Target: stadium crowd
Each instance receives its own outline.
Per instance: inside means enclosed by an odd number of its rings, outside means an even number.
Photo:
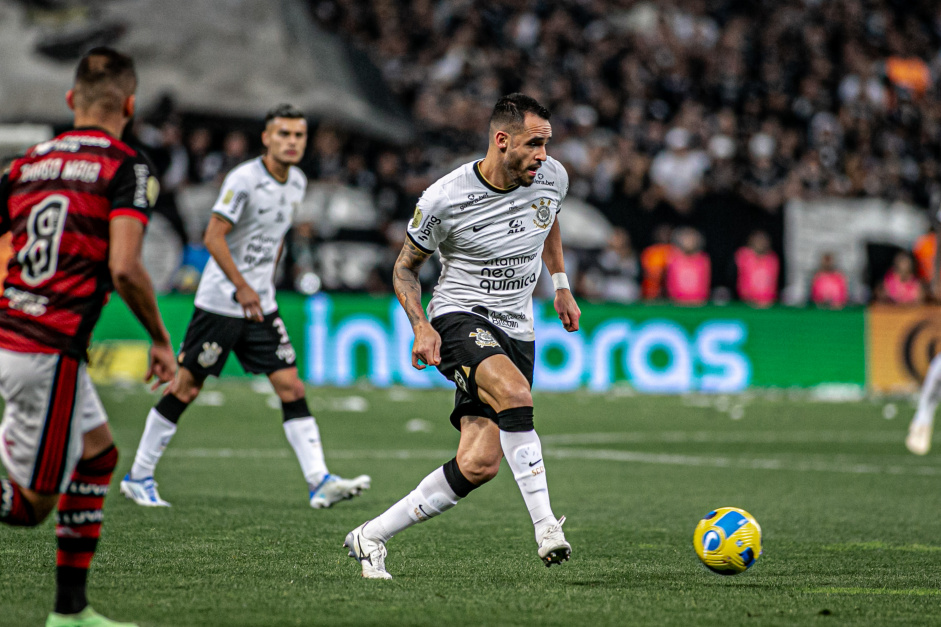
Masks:
[[[371,56],[397,99],[411,112],[419,138],[409,147],[386,146],[325,124],[314,125],[304,166],[311,180],[352,186],[371,196],[381,217],[377,228],[340,235],[386,247],[394,256],[420,191],[456,164],[482,154],[486,147],[478,141],[494,101],[503,94],[521,90],[543,102],[554,113],[551,154],[567,165],[571,178],[570,194],[598,207],[615,227],[606,249],[579,256],[578,286],[583,296],[624,302],[655,297],[690,303],[737,298],[760,306],[777,302],[785,271],[783,255],[783,205],[791,198],[864,197],[897,200],[926,208],[941,203],[941,5],[929,0],[775,0],[544,1],[310,0],[311,16],[326,30],[340,34]],[[166,203],[182,185],[219,181],[230,167],[256,152],[255,132],[180,125],[166,109],[138,131],[163,162]],[[874,276],[872,293],[879,299],[904,302],[924,300],[927,269],[901,254],[885,281]],[[839,306],[851,300],[834,255],[823,255],[810,295],[822,306]],[[308,252],[322,236],[308,224],[294,239],[289,260],[314,268]],[[349,289],[389,290],[391,278],[378,268]],[[180,220],[175,222],[181,237],[195,241]]]

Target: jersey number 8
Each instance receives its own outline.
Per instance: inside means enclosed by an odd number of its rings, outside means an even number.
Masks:
[[[52,277],[56,273],[59,249],[69,204],[68,198],[61,195],[51,195],[38,204],[32,207],[27,223],[28,240],[25,246],[18,254],[17,259],[22,267],[22,280],[32,286],[36,286]]]

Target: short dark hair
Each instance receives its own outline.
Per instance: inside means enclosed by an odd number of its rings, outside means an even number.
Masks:
[[[503,127],[509,126],[516,127],[522,127],[526,113],[532,113],[548,121],[550,117],[550,111],[533,98],[521,93],[513,93],[500,98],[494,107],[490,120],[490,126]]]
[[[268,111],[265,117],[264,122],[265,126],[275,118],[302,119],[306,121],[306,117],[302,111],[292,105],[285,103],[281,103]]]
[[[137,76],[132,58],[109,47],[101,46],[90,49],[81,59],[76,70],[74,88],[75,106],[80,109],[87,109],[93,105],[97,105],[109,111],[116,111],[120,109],[125,99],[136,91],[137,83]]]

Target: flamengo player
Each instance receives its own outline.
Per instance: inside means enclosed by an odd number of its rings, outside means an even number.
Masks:
[[[150,279],[140,260],[143,233],[159,187],[148,163],[139,153],[117,139],[134,111],[136,78],[132,59],[109,48],[94,48],[80,61],[73,89],[66,94],[77,128],[32,148],[15,162],[0,183],[0,233],[12,230],[14,251],[0,302],[0,390],[6,402],[0,433],[0,456],[11,478],[0,480],[0,521],[13,525],[34,526],[46,518],[58,501],[56,521],[57,558],[55,611],[48,616],[47,627],[124,625],[102,617],[86,604],[86,576],[99,539],[103,503],[117,458],[104,410],[86,371],[86,347],[110,290],[115,288],[152,338],[147,379],[154,375],[163,383],[172,379],[175,363],[169,337],[158,311]]]
[[[307,139],[307,124],[302,112],[289,105],[280,105],[267,113],[262,139],[266,154],[233,168],[225,179],[204,239],[212,258],[206,266],[195,296],[196,309],[188,328],[179,357],[180,366],[167,393],[149,413],[132,469],[120,484],[121,493],[143,506],[169,506],[158,494],[153,476],[156,465],[175,432],[181,414],[197,397],[207,376],[218,376],[232,350],[247,373],[266,373],[282,403],[284,431],[296,454],[309,487],[309,503],[314,508],[326,508],[341,500],[351,498],[370,486],[370,476],[363,475],[347,480],[327,472],[317,423],[311,415],[305,399],[305,389],[295,365],[295,352],[278,312],[273,281],[284,238],[306,189],[307,179],[296,165],[303,156]]]
[[[394,269],[394,287],[416,334],[411,358],[417,370],[432,364],[457,386],[451,422],[461,433],[456,457],[424,478],[416,489],[376,518],[357,527],[346,536],[345,545],[361,565],[364,578],[392,578],[385,568],[386,542],[398,532],[440,514],[496,475],[505,455],[534,524],[538,554],[547,566],[568,560],[571,549],[551,509],[540,441],[534,429],[531,389],[535,351],[532,294],[544,261],[556,287],[555,307],[566,331],[577,331],[580,314],[565,277],[560,228],[556,217],[568,188],[568,176],[562,165],[545,154],[551,131],[548,111],[532,98],[515,93],[497,102],[490,120],[488,153],[483,160],[462,166],[430,186],[420,199],[405,243]],[[437,247],[444,266],[426,317],[420,301],[419,268]]]

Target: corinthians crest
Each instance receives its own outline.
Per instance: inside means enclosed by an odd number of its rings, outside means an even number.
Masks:
[[[549,227],[552,221],[552,217],[551,206],[553,201],[550,199],[542,198],[538,200],[538,204],[534,202],[531,207],[536,212],[532,222],[541,229],[545,229]]]
[[[215,364],[222,352],[222,348],[215,342],[211,343],[207,342],[202,344],[203,351],[197,356],[197,362],[204,368],[208,368]]]
[[[472,332],[468,335],[474,338],[477,345],[482,348],[491,347],[499,347],[500,345],[495,339],[490,331],[479,328],[477,328],[476,332]]]

